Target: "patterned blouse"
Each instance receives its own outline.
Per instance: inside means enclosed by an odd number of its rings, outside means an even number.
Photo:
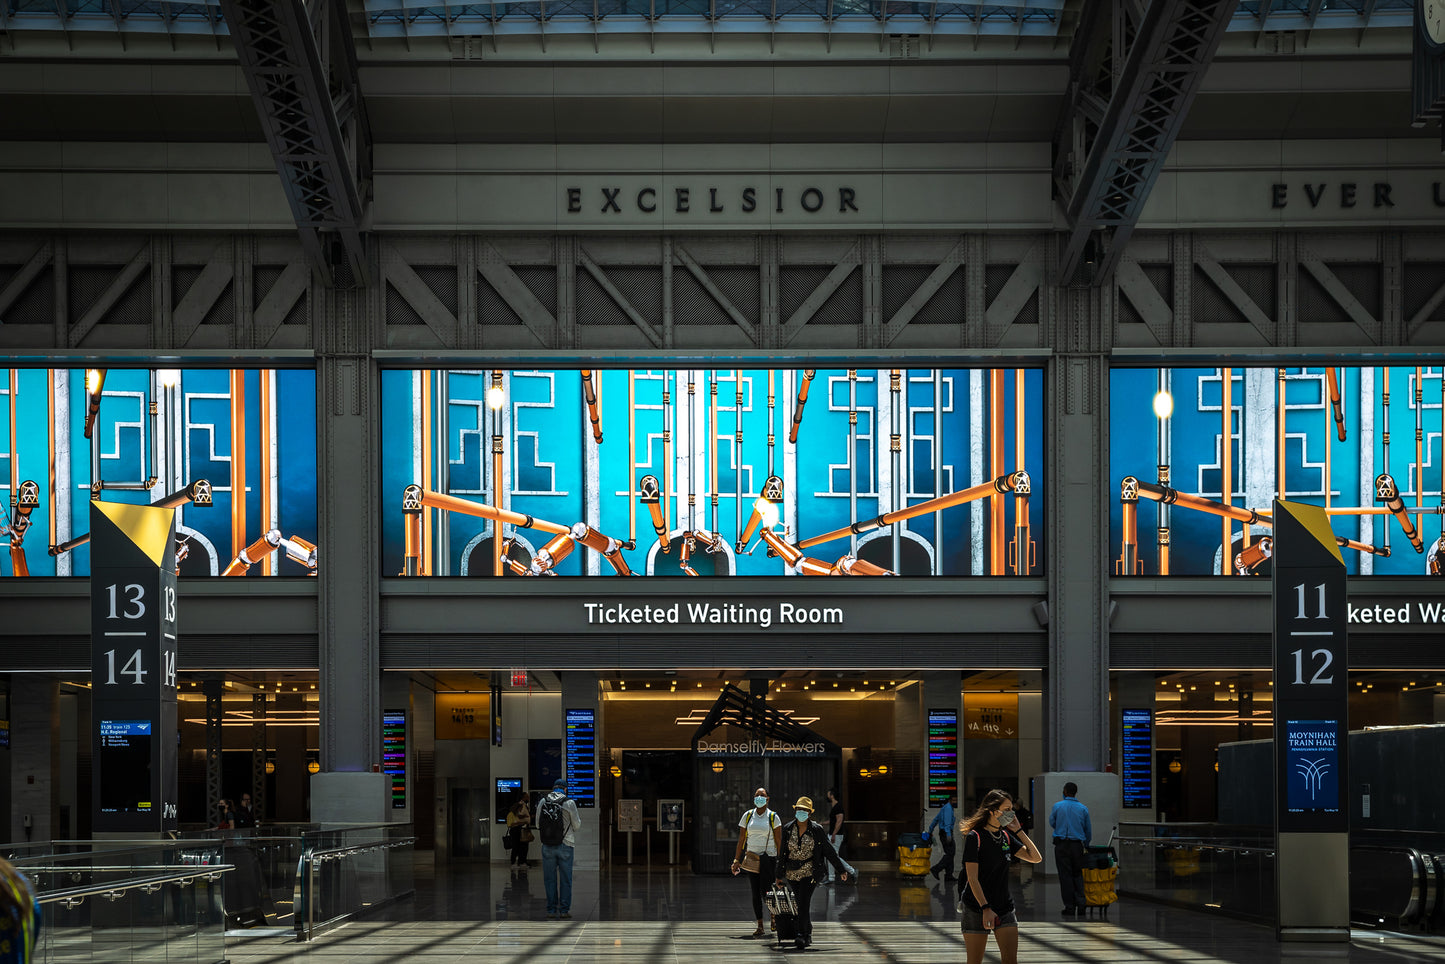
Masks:
[[[786,879],[792,881],[811,880],[813,875],[813,854],[815,843],[811,834],[799,831],[795,826],[786,843],[785,850],[787,858],[792,861],[802,861],[801,866],[786,871]]]

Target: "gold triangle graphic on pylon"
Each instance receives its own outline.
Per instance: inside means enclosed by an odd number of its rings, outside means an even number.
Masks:
[[[95,506],[150,559],[160,567],[167,546],[175,510],[171,508],[121,503],[95,502]]]
[[[1302,526],[1343,565],[1343,559],[1328,517],[1322,507],[1288,501],[1280,501],[1280,507],[1286,511]]]

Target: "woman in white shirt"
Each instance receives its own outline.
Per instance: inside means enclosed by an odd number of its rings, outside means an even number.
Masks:
[[[735,859],[730,867],[735,876],[741,871],[745,854],[758,854],[758,867],[749,871],[753,907],[757,926],[751,937],[763,938],[766,932],[763,926],[763,894],[773,881],[776,859],[781,847],[781,818],[768,808],[769,794],[765,787],[755,789],[754,807],[743,813],[738,824],[740,831]]]

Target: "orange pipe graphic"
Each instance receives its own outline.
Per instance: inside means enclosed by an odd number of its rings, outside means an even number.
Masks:
[[[810,388],[811,382],[816,375],[816,370],[803,370],[803,380],[798,388],[794,412],[788,438],[789,444],[796,444],[799,429],[802,419]]]
[[[1342,396],[1339,384],[1337,369],[1333,367],[1326,367],[1326,374],[1327,386],[1331,404],[1338,440],[1342,442],[1346,440],[1346,431]]]
[[[231,477],[230,481],[232,532],[232,555],[239,554],[245,545],[247,536],[246,513],[246,427],[245,371],[232,368],[230,372],[231,418]]]
[[[670,541],[668,537],[667,521],[663,518],[663,509],[661,499],[661,493],[656,476],[646,475],[639,480],[638,487],[640,501],[648,510],[660,547],[659,551],[665,554],[670,552]]]
[[[1222,368],[1222,457],[1221,500],[1225,507],[1232,508],[1232,478],[1233,474],[1232,457],[1233,430],[1232,415],[1232,368]],[[1232,575],[1233,556],[1231,516],[1226,514],[1222,518],[1223,529],[1221,559],[1222,575]]]
[[[992,481],[881,515],[871,520],[856,522],[849,526],[801,541],[798,545],[801,550],[850,535],[858,534],[908,519],[957,506],[988,497],[996,497],[1007,492],[1026,497],[1031,493],[1031,483],[1028,474],[1020,470],[1008,475],[1001,475]]]
[[[999,478],[1004,472],[1005,421],[1004,412],[1006,393],[1005,374],[1003,369],[990,369],[990,475]],[[1006,534],[1004,501],[998,492],[990,493],[989,503],[991,536],[989,541],[990,575],[1001,575],[1005,573]]]
[[[591,370],[581,370],[584,396],[589,415],[595,442],[601,445],[603,438],[597,396]]]

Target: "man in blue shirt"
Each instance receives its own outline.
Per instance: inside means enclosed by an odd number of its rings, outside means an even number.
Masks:
[[[1064,905],[1063,913],[1066,917],[1083,914],[1085,910],[1085,899],[1082,875],[1085,847],[1091,839],[1092,832],[1088,808],[1074,798],[1078,790],[1075,783],[1069,782],[1063,786],[1063,798],[1052,807],[1049,820],[1053,838],[1055,860]]]
[[[955,797],[950,796],[928,827],[931,834],[937,828],[941,828],[938,836],[943,848],[944,856],[930,868],[932,875],[938,879],[940,867],[945,870],[944,881],[955,881],[953,866],[955,847],[953,832],[955,820],[954,813]]]

